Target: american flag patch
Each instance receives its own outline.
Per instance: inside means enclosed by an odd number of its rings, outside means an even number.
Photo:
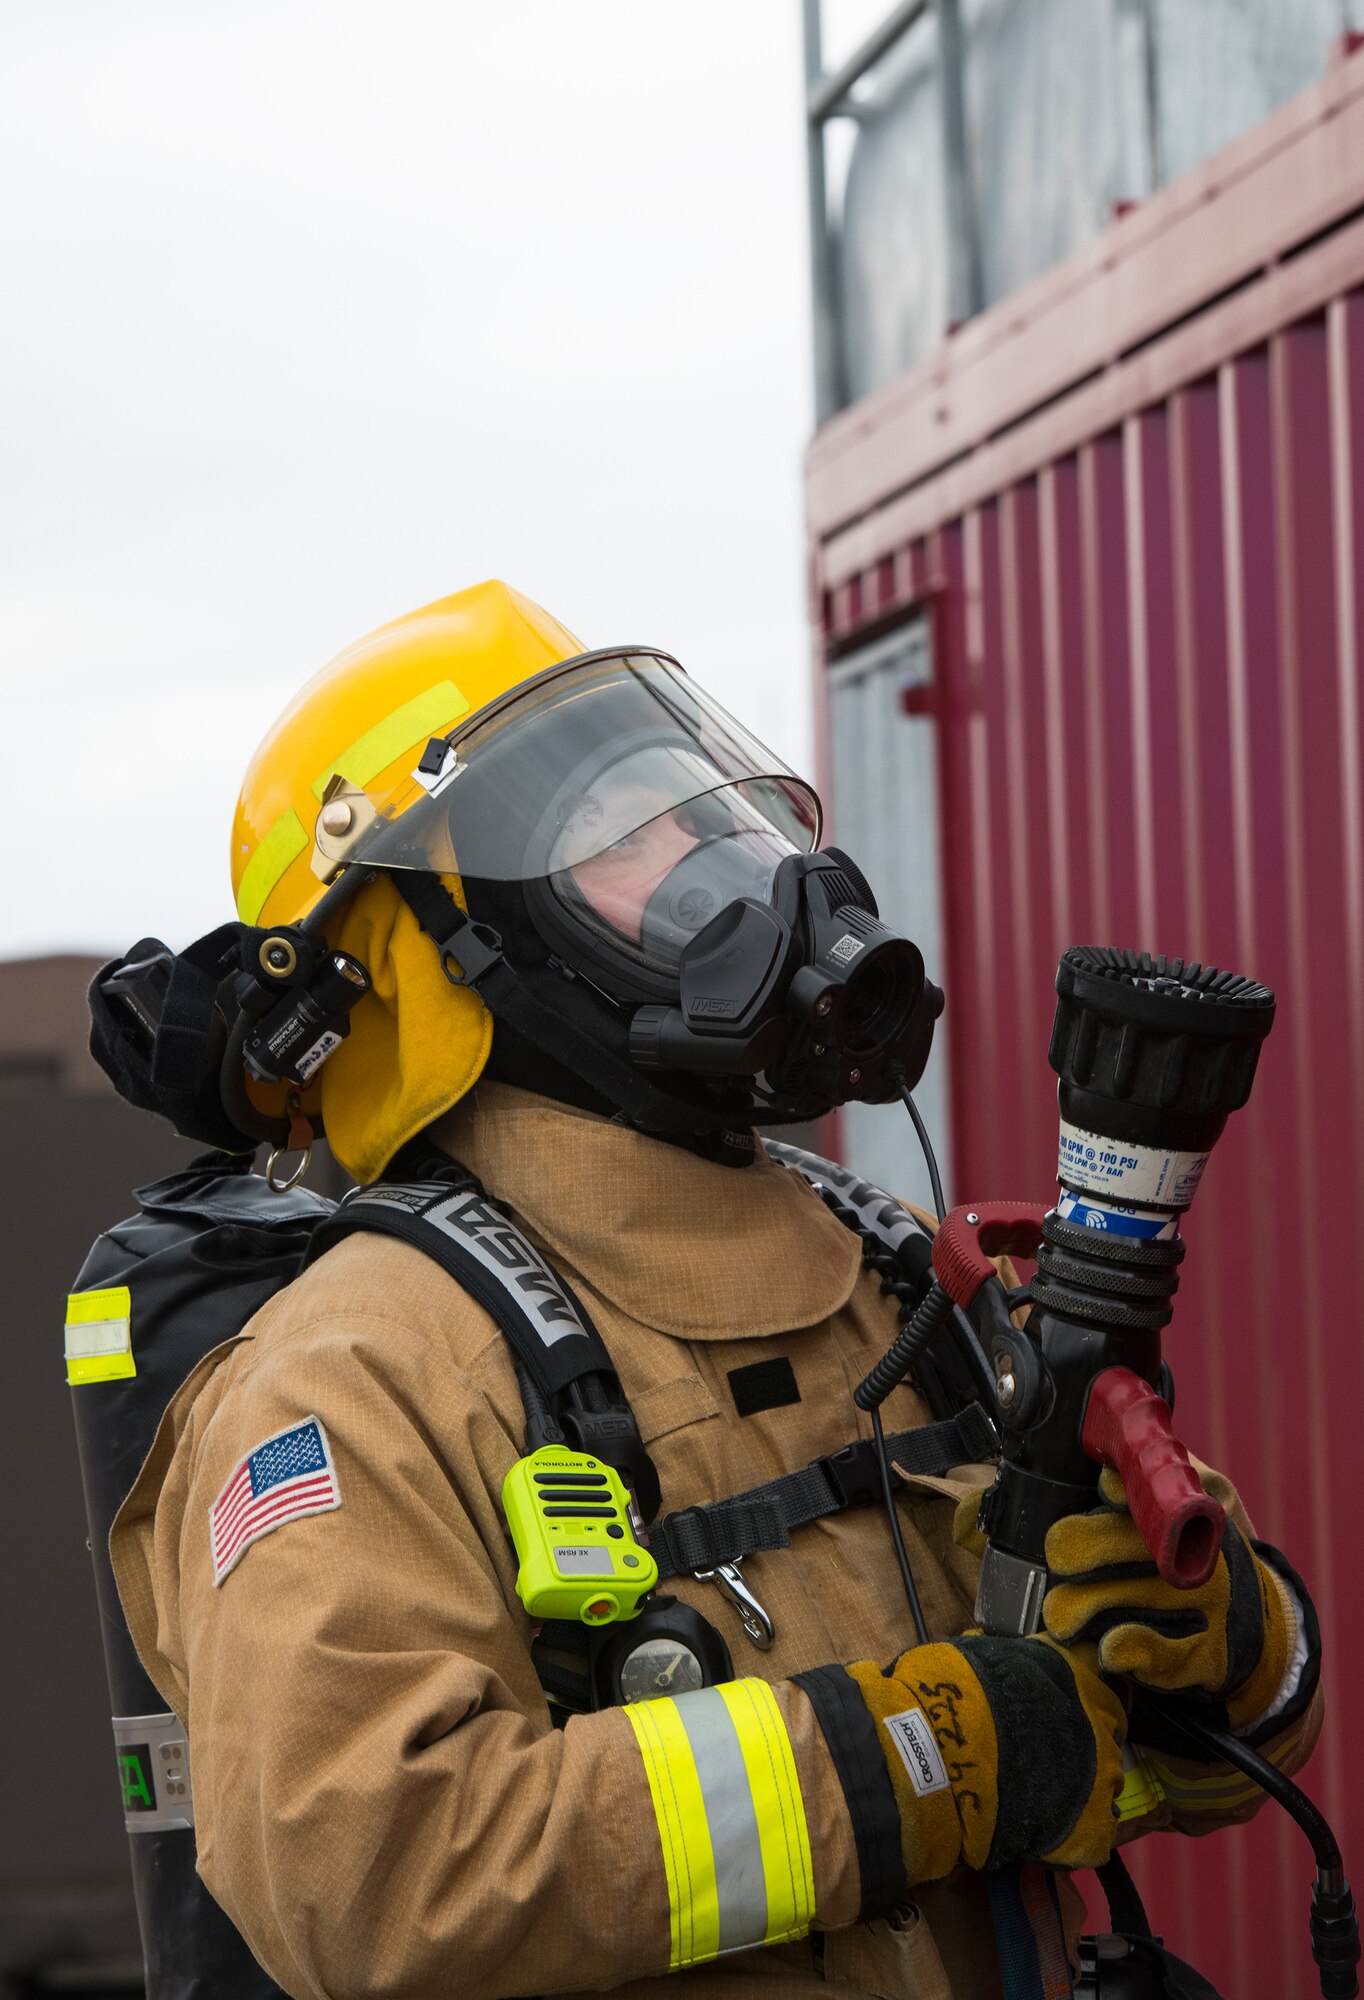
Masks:
[[[315,1415],[267,1438],[238,1464],[210,1510],[210,1531],[215,1587],[220,1585],[252,1543],[290,1520],[337,1509],[342,1503],[326,1433]]]

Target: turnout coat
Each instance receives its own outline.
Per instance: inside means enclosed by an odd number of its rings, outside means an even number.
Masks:
[[[790,1676],[832,1661],[891,1660],[914,1641],[881,1509],[861,1506],[795,1530],[790,1548],[748,1558],[743,1574],[776,1626],[771,1651],[757,1652],[713,1585],[683,1576],[666,1586],[725,1632],[739,1685],[721,1741],[678,1730],[672,1701],[647,1733],[621,1708],[554,1723],[535,1671],[499,1491],[524,1442],[523,1410],[507,1344],[491,1319],[419,1251],[392,1239],[356,1234],[333,1247],[193,1373],[172,1404],[110,1540],[120,1591],[143,1663],[189,1732],[201,1874],[268,1970],[297,2000],[442,2000],[606,1990],[645,2000],[671,1965],[691,2000],[762,2000],[829,1989],[854,2000],[991,2000],[1000,1990],[985,1878],[968,1871],[913,1889],[888,1917],[860,1923],[859,1861],[843,1782],[809,1699]],[[481,1083],[429,1136],[473,1171],[583,1299],[604,1338],[661,1479],[664,1511],[727,1496],[841,1448],[866,1427],[850,1391],[894,1337],[895,1313],[850,1235],[797,1176],[767,1158],[735,1170],[505,1085]],[[900,1481],[899,1509],[927,1620],[934,1636],[958,1635],[971,1623],[977,1561],[951,1539],[955,1501],[992,1475],[982,1464]],[[223,1497],[261,1444],[316,1419],[331,1462],[316,1511],[289,1511],[235,1547],[223,1542]],[[1190,1832],[1248,1815],[1259,1796],[1230,1771],[1163,1759],[1163,1800],[1128,1831],[1177,1825]],[[740,1416],[732,1373],[777,1356],[790,1360],[798,1398]],[[1318,1728],[1317,1705],[1270,1750],[1290,1770],[1305,1758]],[[916,1394],[900,1387],[884,1408],[888,1433],[930,1420]],[[1077,1888],[1062,1877],[1061,1908],[1072,1943],[1084,1914]]]

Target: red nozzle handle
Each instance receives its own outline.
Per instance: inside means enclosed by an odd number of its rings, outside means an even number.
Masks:
[[[1225,1515],[1219,1502],[1203,1490],[1186,1451],[1173,1430],[1169,1406],[1147,1382],[1128,1369],[1114,1366],[1097,1375],[1091,1386],[1081,1434],[1087,1455],[1114,1468],[1123,1480],[1133,1519],[1164,1580],[1176,1589],[1195,1589],[1207,1581],[1215,1567],[1225,1528]]]
[[[958,1306],[969,1306],[985,1281],[996,1274],[992,1258],[1004,1255],[1033,1256],[1042,1241],[1042,1221],[1046,1212],[1041,1206],[1016,1202],[996,1202],[955,1207],[942,1221],[933,1239],[932,1258],[936,1280]]]

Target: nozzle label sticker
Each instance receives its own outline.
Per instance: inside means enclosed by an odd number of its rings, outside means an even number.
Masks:
[[[1061,1218],[1077,1226],[1138,1240],[1161,1241],[1173,1240],[1178,1233],[1178,1218],[1161,1213],[1144,1213],[1091,1196],[1065,1191],[1058,1200],[1057,1211]]]
[[[1179,1152],[1113,1140],[1071,1125],[1063,1119],[1060,1124],[1057,1179],[1066,1187],[1106,1196],[1121,1204],[1151,1205],[1183,1209],[1191,1203],[1211,1154]]]
[[[904,1764],[916,1793],[920,1797],[946,1788],[949,1782],[943,1758],[931,1725],[922,1711],[917,1708],[884,1718],[884,1724]]]

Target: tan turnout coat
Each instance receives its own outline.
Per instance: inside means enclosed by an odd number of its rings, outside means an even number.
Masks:
[[[297,1998],[443,2000],[614,1989],[643,2000],[669,1961],[669,1913],[658,1829],[635,1733],[618,1709],[553,1725],[535,1673],[499,1493],[524,1437],[521,1402],[506,1343],[489,1317],[421,1253],[393,1240],[357,1235],[336,1246],[197,1369],[173,1403],[111,1539],[119,1585],[142,1660],[189,1731],[202,1876],[275,1978]],[[895,1333],[894,1305],[861,1267],[857,1243],[797,1177],[767,1160],[737,1172],[503,1085],[482,1084],[432,1135],[471,1169],[579,1291],[606,1342],[661,1478],[665,1510],[729,1495],[841,1447],[865,1427],[850,1392]],[[798,1529],[788,1550],[749,1558],[744,1573],[777,1628],[770,1652],[755,1651],[713,1585],[685,1578],[667,1586],[723,1628],[739,1675],[771,1682],[790,1734],[810,1834],[817,1924],[810,1940],[754,1950],[673,1976],[695,2000],[765,2000],[816,1989],[896,2000],[989,2000],[998,1993],[983,1878],[965,1872],[917,1890],[893,1920],[857,1925],[857,1864],[844,1796],[812,1709],[789,1675],[831,1661],[893,1658],[913,1639],[883,1515],[867,1505]],[[342,1504],[264,1536],[215,1588],[209,1541],[209,1509],[242,1457],[280,1429],[315,1413],[330,1438]],[[908,1480],[900,1511],[927,1617],[934,1635],[958,1634],[970,1623],[976,1562],[951,1542],[953,1501],[989,1471],[966,1466],[949,1478]],[[778,1354],[792,1360],[800,1401],[740,1418],[727,1372]],[[885,1407],[888,1431],[929,1420],[917,1396],[900,1388]],[[1230,1794],[1191,1826],[1246,1812]]]

